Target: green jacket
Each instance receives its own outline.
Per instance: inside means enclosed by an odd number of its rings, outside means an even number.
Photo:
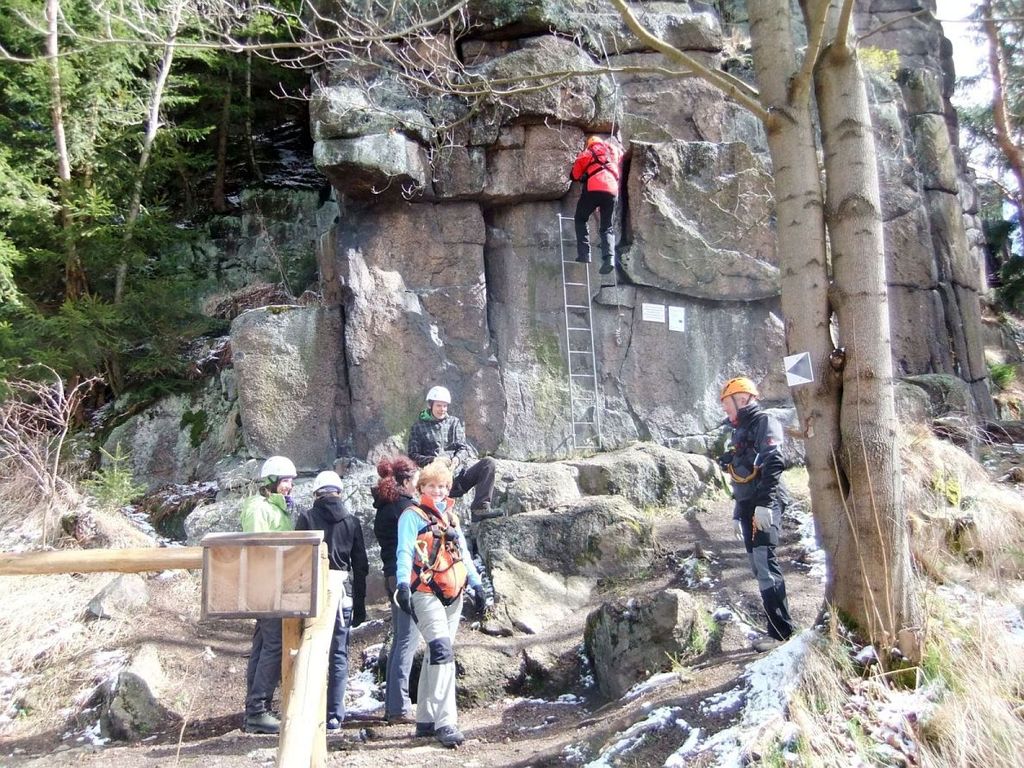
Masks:
[[[247,498],[243,503],[240,517],[242,532],[250,532],[289,531],[294,530],[294,525],[288,513],[286,501],[283,495],[274,493],[267,497],[258,494]]]

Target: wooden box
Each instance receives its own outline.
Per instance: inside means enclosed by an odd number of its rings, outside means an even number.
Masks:
[[[320,546],[323,540],[323,531],[291,531],[285,532],[207,534],[200,543],[203,548],[202,619],[243,617],[262,618],[309,618],[317,615],[320,596]]]

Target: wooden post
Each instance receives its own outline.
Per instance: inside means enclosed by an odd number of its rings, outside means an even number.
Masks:
[[[70,550],[18,553],[0,553],[0,575],[25,575],[108,571],[130,573],[176,569],[200,569],[203,565],[203,549],[199,547],[170,547],[166,548],[146,548]]]
[[[278,768],[322,768],[326,763],[326,693],[328,670],[328,657],[335,622],[344,588],[342,575],[339,571],[330,572],[325,562],[320,572],[328,586],[319,593],[325,598],[316,617],[305,620],[291,672],[292,682],[290,690],[282,687],[283,717],[277,764]],[[321,545],[321,557],[326,559],[326,545]]]
[[[294,663],[298,650],[301,637],[303,620],[296,618],[286,618],[282,620],[281,693],[281,709],[282,713],[286,712],[294,683]]]

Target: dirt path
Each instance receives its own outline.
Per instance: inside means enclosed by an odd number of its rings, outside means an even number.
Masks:
[[[660,567],[641,584],[616,585],[615,594],[634,594],[674,586],[702,594],[713,609],[727,609],[734,617],[724,622],[720,650],[680,675],[663,676],[642,695],[605,703],[581,683],[560,701],[510,697],[490,705],[460,711],[460,725],[468,740],[457,752],[441,749],[433,740],[411,738],[411,726],[386,726],[380,721],[349,722],[342,732],[329,738],[329,766],[534,766],[580,764],[596,757],[618,734],[657,707],[667,707],[691,725],[711,734],[735,719],[735,711],[706,704],[735,687],[747,664],[758,656],[749,648],[749,625],[762,626],[760,600],[742,546],[733,539],[729,502],[721,501],[698,513],[665,512],[655,520]],[[123,766],[127,768],[171,765],[225,767],[274,764],[277,738],[242,733],[240,705],[244,695],[244,672],[250,627],[246,621],[199,624],[198,609],[181,603],[180,587],[161,596],[157,588],[153,608],[138,628],[133,643],[144,641],[158,644],[169,678],[175,681],[174,709],[190,713],[183,732],[179,726],[131,746],[94,746],[81,736],[53,732],[0,739],[0,766],[46,766],[50,767]],[[823,588],[821,578],[808,574],[794,519],[787,517],[780,557],[787,582],[791,611],[799,627],[809,627],[819,609]],[[644,742],[642,756],[631,752],[629,764],[660,764],[677,749],[683,737],[667,729]],[[353,632],[353,676],[358,670],[362,650],[382,641],[383,620]],[[499,647],[511,641],[484,636],[463,626],[459,633],[462,642],[481,642]],[[582,611],[562,629],[580,632],[587,611]],[[384,606],[374,606],[370,618],[383,618]]]

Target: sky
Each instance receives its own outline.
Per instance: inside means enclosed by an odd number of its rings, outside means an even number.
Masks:
[[[971,14],[976,6],[975,2],[968,0],[936,0],[936,17],[942,24],[945,35],[952,42],[954,65],[957,78],[985,71],[985,49],[971,38],[971,25],[958,22]],[[955,104],[968,103],[972,101],[985,99],[990,92],[987,88],[972,88],[970,94],[959,92],[954,99]]]

